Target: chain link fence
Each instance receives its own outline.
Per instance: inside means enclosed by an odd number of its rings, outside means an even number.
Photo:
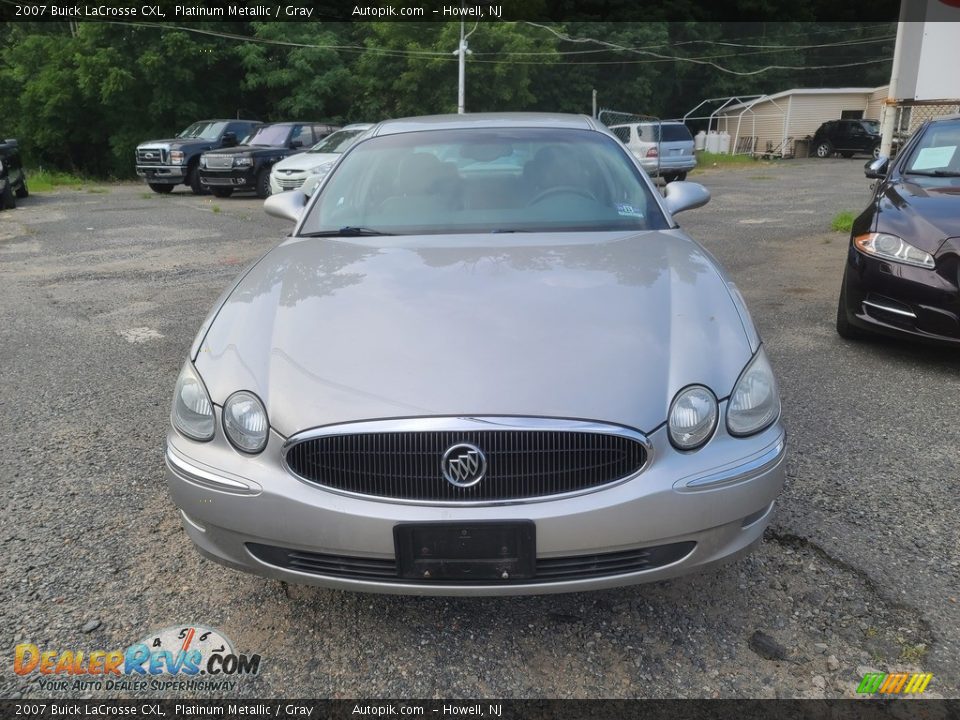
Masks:
[[[893,155],[902,147],[913,133],[926,121],[936,117],[960,113],[960,100],[940,101],[934,103],[919,101],[902,101],[894,105],[884,105],[883,113],[894,112],[894,124],[892,148]],[[881,126],[883,121],[883,116],[881,116]]]

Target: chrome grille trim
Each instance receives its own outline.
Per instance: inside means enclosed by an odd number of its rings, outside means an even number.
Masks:
[[[223,155],[209,154],[209,153],[205,155],[206,167],[210,169],[231,169],[233,166],[233,155]]]
[[[652,444],[641,432],[627,427],[591,421],[533,417],[480,416],[476,417],[449,417],[407,418],[349,423],[316,428],[293,435],[285,442],[281,451],[282,463],[287,472],[312,487],[362,499],[404,504],[450,506],[487,506],[552,501],[607,489],[632,479],[648,468],[653,456]],[[431,483],[437,478],[447,486],[440,473],[440,454],[436,459],[435,473],[425,455],[425,433],[443,433],[442,443],[464,441],[479,434],[492,433],[489,453],[516,451],[509,438],[514,433],[514,442],[527,441],[541,452],[549,452],[546,434],[576,434],[570,440],[575,441],[591,434],[611,436],[621,441],[631,441],[635,452],[642,452],[642,462],[631,465],[625,474],[573,489],[533,494],[476,498],[464,489],[451,486],[446,497],[410,497],[416,491],[415,482],[428,477]],[[394,487],[388,484],[387,463],[382,458],[375,461],[373,474],[380,476],[371,485],[372,492],[349,489],[306,476],[294,468],[303,458],[289,458],[291,451],[307,441],[338,438],[343,452],[361,448],[367,442],[392,451],[397,449],[388,442],[387,435],[409,435],[410,453],[421,455],[414,463],[418,477],[396,478]],[[515,488],[532,477],[544,488],[549,480],[534,467],[534,451],[527,454],[519,465],[525,476],[514,481]],[[606,447],[605,461],[614,462],[616,449]],[[581,468],[585,473],[598,466]],[[630,443],[620,442],[626,448]]]
[[[168,164],[168,157],[169,153],[165,148],[157,147],[141,147],[136,149],[136,158],[138,163],[142,165],[163,165]]]

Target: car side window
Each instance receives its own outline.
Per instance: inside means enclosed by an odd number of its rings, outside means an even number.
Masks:
[[[612,131],[619,140],[625,144],[628,144],[630,139],[630,130],[629,126],[622,126],[618,127],[612,128]]]
[[[311,126],[307,125],[295,125],[291,133],[290,140],[291,144],[294,143],[299,142],[301,147],[309,147],[314,144]]]
[[[329,135],[334,131],[332,127],[328,125],[313,125],[314,137],[314,142],[318,142],[323,139]]]

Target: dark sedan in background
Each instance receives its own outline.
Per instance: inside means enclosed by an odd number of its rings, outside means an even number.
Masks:
[[[960,345],[960,159],[960,114],[932,119],[919,128],[896,159],[879,158],[866,166],[866,176],[878,180],[871,204],[853,223],[849,252],[841,288],[837,316],[837,332],[845,338],[860,338],[869,332]]]

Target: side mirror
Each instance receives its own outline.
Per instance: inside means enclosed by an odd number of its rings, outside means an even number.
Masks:
[[[222,145],[225,147],[232,147],[238,145],[236,134],[233,132],[225,132],[222,137]]]
[[[864,167],[864,171],[866,179],[881,179],[887,175],[889,164],[889,158],[885,156],[881,156],[876,159],[867,162]]]
[[[699,183],[680,181],[676,181],[667,184],[664,199],[664,203],[668,211],[673,215],[686,210],[702,207],[710,200],[710,191]]]
[[[292,149],[298,149],[303,147],[303,142],[299,140],[291,140],[289,143],[289,148]]]
[[[267,214],[271,216],[295,222],[299,220],[307,201],[308,197],[298,190],[293,190],[272,195],[264,201],[264,209]]]

